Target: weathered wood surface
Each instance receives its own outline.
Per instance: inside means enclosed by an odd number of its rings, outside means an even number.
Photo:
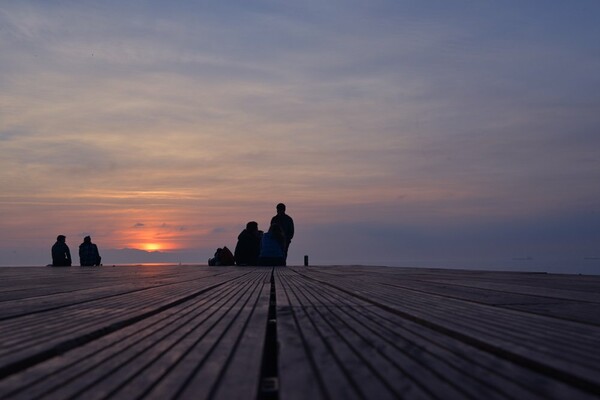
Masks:
[[[270,269],[222,269],[197,267],[89,268],[21,269],[21,276],[12,268],[13,282],[2,278],[2,311],[0,315],[0,334],[3,340],[0,349],[0,398],[82,398],[89,399],[112,398],[228,398],[232,387],[244,393],[257,393],[269,301]]]
[[[445,399],[573,399],[600,398],[600,276],[586,276],[375,267],[255,267],[149,266],[145,267],[57,268],[0,268],[0,398],[15,399],[193,398],[372,399],[400,398]]]

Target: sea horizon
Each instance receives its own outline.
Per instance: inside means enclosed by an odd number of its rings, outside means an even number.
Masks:
[[[577,275],[600,275],[600,258],[592,257],[587,257],[579,259],[547,259],[531,257],[523,258],[493,260],[424,260],[376,261],[367,262],[355,261],[316,261],[309,264],[309,266],[318,266],[322,267],[333,266],[354,266],[377,267],[409,268],[437,269],[506,272],[541,273]],[[207,262],[199,261],[166,261],[164,262],[125,262],[103,263],[102,267],[150,267],[173,266],[207,266]],[[34,267],[46,267],[50,265],[16,263],[14,264],[0,264],[0,268],[21,267],[25,268]],[[303,262],[290,262],[288,266],[302,266]],[[79,267],[79,263],[74,263],[72,267]]]

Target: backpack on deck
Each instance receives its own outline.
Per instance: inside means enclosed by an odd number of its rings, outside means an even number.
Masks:
[[[224,246],[221,252],[219,257],[221,266],[233,266],[235,263],[234,255],[232,253],[226,246]]]
[[[209,259],[208,264],[210,266],[232,266],[236,263],[233,255],[231,251],[225,246],[222,248],[218,248],[215,253],[214,258]]]

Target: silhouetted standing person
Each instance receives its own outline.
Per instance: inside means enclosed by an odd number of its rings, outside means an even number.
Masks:
[[[285,257],[287,260],[288,249],[292,239],[294,235],[294,224],[293,220],[290,216],[285,213],[286,207],[284,203],[280,203],[276,205],[277,214],[271,220],[271,224],[276,224],[280,227],[283,232],[285,243],[284,249]]]
[[[258,224],[254,220],[247,223],[246,228],[239,234],[237,243],[235,248],[234,255],[235,261],[237,265],[257,265],[260,251],[260,244],[263,232],[258,230]]]
[[[92,244],[90,236],[86,236],[82,244],[80,244],[79,248],[80,266],[99,266],[101,263],[101,258],[96,244]]]
[[[71,266],[72,262],[69,248],[66,243],[66,237],[63,235],[58,235],[56,243],[52,247],[52,266]]]

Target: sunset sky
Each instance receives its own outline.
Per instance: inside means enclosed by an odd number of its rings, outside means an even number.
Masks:
[[[0,265],[44,265],[50,262],[50,248],[58,234],[64,234],[73,254],[84,236],[90,234],[107,263],[148,262],[205,262],[217,246],[235,247],[237,235],[251,219],[265,230],[278,202],[285,202],[298,230],[290,248],[290,264],[301,264],[304,253],[316,264],[345,263],[513,268],[517,259],[532,258],[520,268],[600,273],[600,219],[600,1],[579,1],[266,1],[7,1],[0,2]]]

